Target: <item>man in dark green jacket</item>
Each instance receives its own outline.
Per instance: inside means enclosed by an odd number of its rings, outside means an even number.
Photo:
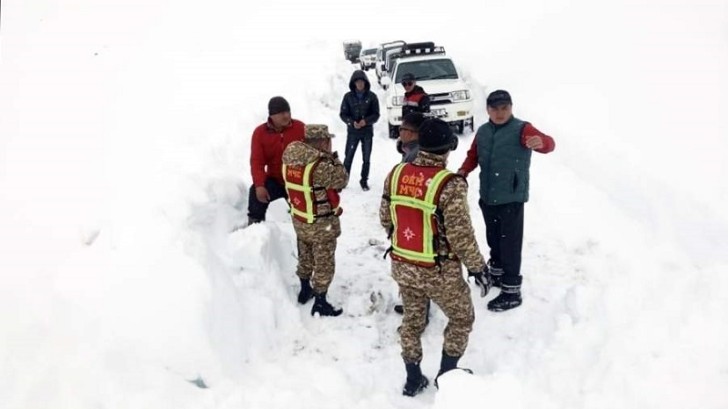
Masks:
[[[520,273],[524,218],[523,205],[528,201],[529,185],[529,170],[532,150],[542,153],[548,153],[554,150],[555,146],[554,140],[541,132],[529,123],[514,117],[512,113],[512,100],[508,91],[498,90],[491,93],[487,99],[488,122],[479,127],[470,149],[458,173],[465,176],[480,165],[480,206],[485,220],[487,242],[490,248],[489,268],[494,285],[501,288],[501,293],[487,305],[490,311],[503,311],[518,307],[522,302],[521,291],[522,277]]]

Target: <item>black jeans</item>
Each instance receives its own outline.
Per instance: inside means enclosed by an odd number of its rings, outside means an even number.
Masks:
[[[258,201],[255,191],[255,186],[251,185],[249,193],[248,216],[251,223],[256,222],[264,221],[269,204],[269,203],[280,198],[288,198],[284,187],[275,180],[271,178],[266,178],[264,185],[268,191],[270,198],[270,202],[267,203],[265,203]]]
[[[521,266],[524,218],[524,203],[519,202],[500,205],[487,205],[480,199],[479,204],[485,221],[487,242],[490,249],[490,260],[494,266],[502,268],[504,272],[501,283],[508,285],[520,286],[522,281],[520,270]]]
[[[373,139],[373,135],[363,135],[348,133],[347,138],[344,165],[346,171],[349,176],[353,160],[360,141],[362,145],[362,150],[363,162],[361,172],[361,181],[367,183],[370,169],[370,160],[372,149]]]

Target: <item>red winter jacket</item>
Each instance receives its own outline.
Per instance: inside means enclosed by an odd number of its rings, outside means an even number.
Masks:
[[[304,127],[304,123],[293,118],[291,124],[280,132],[275,131],[270,121],[260,125],[254,130],[251,140],[251,154],[250,159],[251,171],[254,187],[264,186],[267,177],[272,178],[282,185],[284,184],[282,173],[282,157],[283,151],[291,142],[304,140],[305,131]]]

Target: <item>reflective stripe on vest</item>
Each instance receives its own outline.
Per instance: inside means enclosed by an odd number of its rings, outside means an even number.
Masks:
[[[434,248],[435,232],[435,214],[439,200],[439,193],[444,182],[452,173],[445,168],[422,167],[406,163],[398,165],[393,171],[390,183],[390,212],[394,229],[392,235],[392,257],[401,261],[430,266],[435,265],[438,254]],[[417,171],[419,175],[412,174]],[[405,175],[401,174],[406,169]]]
[[[335,215],[339,209],[338,203],[334,206],[326,195],[323,202],[317,202],[315,196],[315,190],[319,190],[326,191],[321,187],[315,187],[311,185],[312,178],[314,170],[318,163],[318,160],[308,164],[304,167],[283,165],[283,176],[291,214],[298,220],[309,224],[313,223],[317,217],[323,217]],[[318,204],[328,203],[331,207],[331,211],[324,214],[318,214]]]
[[[291,214],[302,222],[313,223],[316,216],[315,211],[313,189],[311,185],[311,176],[313,170],[319,161],[315,161],[306,165],[305,167],[283,165],[283,175]]]

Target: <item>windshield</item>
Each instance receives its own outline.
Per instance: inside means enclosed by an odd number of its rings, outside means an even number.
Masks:
[[[404,74],[409,73],[413,74],[417,81],[439,79],[458,79],[457,71],[453,63],[450,59],[433,59],[435,60],[412,61],[410,62],[400,61],[396,73],[395,83],[400,83]]]
[[[375,48],[371,49],[366,49],[362,51],[362,54],[365,55],[372,55],[377,53],[377,49]]]

